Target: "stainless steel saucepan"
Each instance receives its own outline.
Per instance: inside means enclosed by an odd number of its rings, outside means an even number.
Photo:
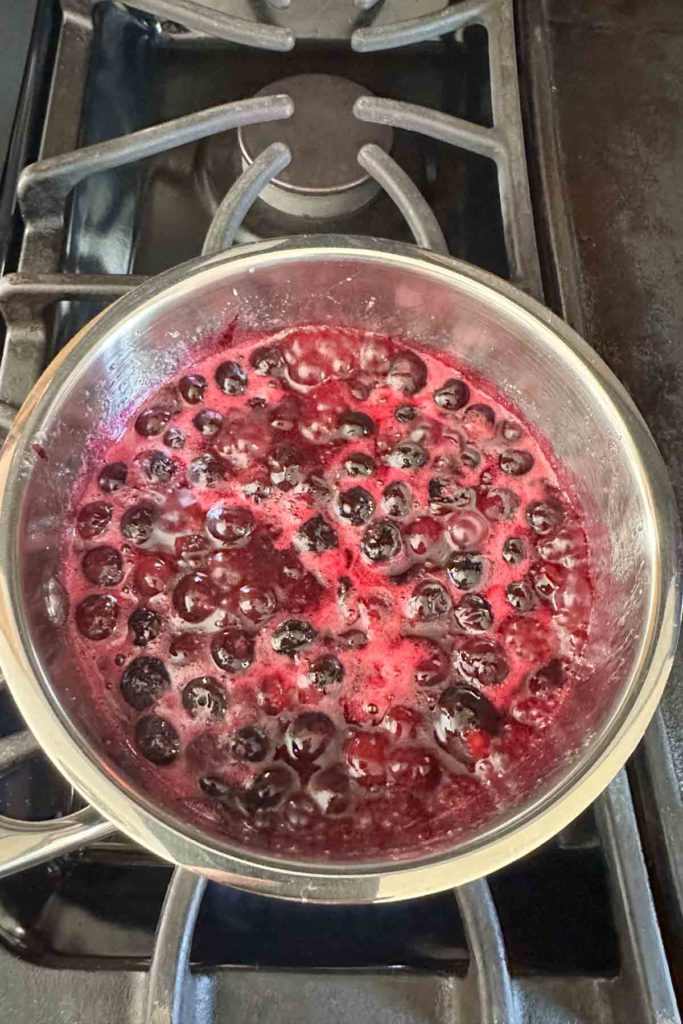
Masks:
[[[163,858],[241,888],[292,898],[326,902],[395,900],[449,888],[483,876],[533,849],[568,823],[599,794],[633,751],[654,711],[668,675],[678,633],[681,592],[678,570],[679,527],[669,479],[653,440],[627,393],[587,344],[542,306],[507,284],[468,265],[407,246],[362,238],[302,237],[252,245],[191,262],[159,276],[117,302],[79,334],[45,372],[17,416],[0,459],[0,664],[22,715],[49,757],[92,807],[69,820],[29,825],[0,821],[0,870],[7,870],[65,850],[116,827]],[[505,814],[465,840],[439,852],[386,863],[315,864],[256,854],[206,833],[157,804],[115,765],[98,739],[97,719],[85,700],[64,635],[65,598],[60,583],[59,540],[68,495],[94,437],[101,437],[165,378],[181,370],[201,349],[203,337],[238,314],[241,324],[268,331],[303,322],[342,323],[403,336],[453,353],[504,391],[543,432],[572,474],[587,517],[595,589],[594,620],[586,654],[595,668],[578,695],[576,715],[563,725],[562,754]]]

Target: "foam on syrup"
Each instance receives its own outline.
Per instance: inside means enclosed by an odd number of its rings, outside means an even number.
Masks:
[[[68,636],[83,669],[84,697],[96,705],[115,758],[161,801],[236,842],[275,852],[334,860],[406,855],[463,837],[511,798],[517,770],[532,749],[552,746],[553,723],[571,698],[592,608],[585,534],[575,497],[543,438],[504,398],[445,355],[350,329],[305,325],[278,334],[207,346],[207,355],[144,402],[76,491],[73,524],[64,539],[64,575],[70,602]]]

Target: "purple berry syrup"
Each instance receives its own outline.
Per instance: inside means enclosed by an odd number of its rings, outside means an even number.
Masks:
[[[82,479],[65,545],[65,576],[70,599],[69,638],[81,665],[87,696],[97,707],[113,758],[158,798],[190,820],[239,844],[284,855],[336,860],[405,856],[453,842],[509,804],[529,753],[551,747],[557,717],[571,712],[573,681],[581,669],[592,599],[585,532],[570,481],[535,428],[485,380],[475,379],[451,358],[382,336],[309,324],[234,344],[229,333],[207,345],[207,355],[155,394],[122,427],[119,437]]]

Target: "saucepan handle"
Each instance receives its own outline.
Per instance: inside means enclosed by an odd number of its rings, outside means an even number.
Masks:
[[[26,822],[0,816],[0,879],[86,845],[115,831],[115,827],[90,806],[62,818],[40,822]]]

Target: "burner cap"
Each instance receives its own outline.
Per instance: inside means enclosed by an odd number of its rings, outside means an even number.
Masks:
[[[278,210],[296,215],[320,218],[341,216],[358,210],[377,193],[379,187],[357,162],[358,150],[366,143],[375,143],[388,152],[394,139],[392,127],[365,123],[353,117],[353,105],[358,97],[370,95],[368,90],[343,77],[319,74],[301,74],[271,83],[255,95],[290,94],[294,103],[294,114],[289,120],[239,127],[238,138],[244,167],[248,166],[271,142],[280,141],[288,145],[292,154],[292,163],[260,194],[263,200]]]

